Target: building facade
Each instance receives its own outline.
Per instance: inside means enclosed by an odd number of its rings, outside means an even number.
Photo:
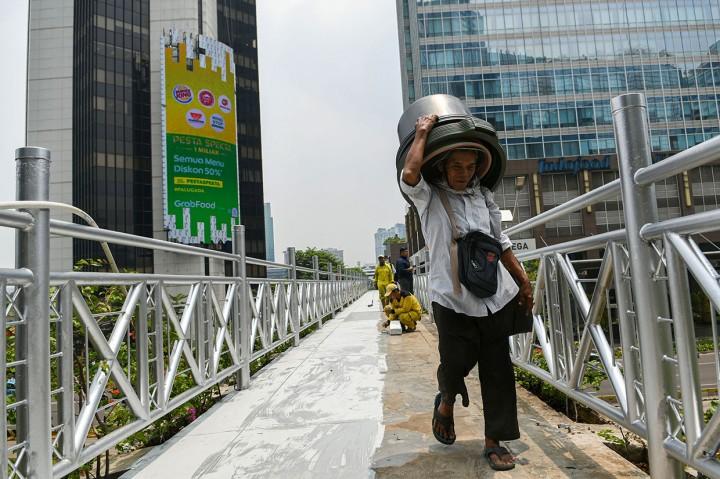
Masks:
[[[474,115],[494,124],[509,158],[506,174],[495,193],[496,203],[512,212],[515,224],[618,178],[609,99],[625,92],[644,92],[647,98],[654,162],[719,134],[718,108],[720,88],[720,3],[706,0],[633,0],[627,1],[553,0],[546,2],[515,0],[484,2],[473,0],[397,0],[404,102],[406,106],[418,98],[435,93],[448,93],[464,100]],[[711,164],[656,185],[661,220],[717,207],[720,201],[720,167]],[[540,246],[622,227],[622,213],[619,201],[608,201],[544,225],[525,236],[534,236]],[[413,211],[409,225],[418,225]],[[422,243],[411,239],[411,246]]]
[[[324,251],[334,256],[340,263],[344,264],[344,250],[342,250],[335,248],[323,248],[322,251]]]
[[[392,238],[396,236],[400,238],[406,238],[406,225],[404,224],[398,223],[393,226],[388,228],[378,228],[374,236],[375,250],[375,259],[380,256],[385,254],[385,247],[384,243],[388,238]]]
[[[274,231],[274,223],[272,215],[271,207],[271,203],[264,203],[264,214],[265,234],[266,254],[265,258],[269,261],[275,261]]]
[[[255,14],[255,0],[32,0],[30,4],[28,43],[27,144],[48,147],[52,152],[50,200],[76,205],[88,212],[102,228],[162,239],[168,239],[163,224],[160,47],[160,37],[170,29],[213,37],[233,47],[236,65],[240,207],[241,221],[246,225],[247,255],[265,258],[264,226]],[[148,272],[208,270],[206,265],[198,264],[186,257],[121,246],[111,246],[119,268]],[[67,270],[79,259],[104,257],[98,245],[87,241],[53,238],[51,242],[51,268]],[[74,220],[70,215],[53,213],[54,217],[68,221]]]

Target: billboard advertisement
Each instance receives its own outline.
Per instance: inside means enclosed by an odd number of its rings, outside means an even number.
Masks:
[[[231,241],[232,225],[239,223],[239,202],[237,168],[237,146],[235,100],[235,73],[231,48],[205,36],[194,37],[187,35],[179,40],[177,33],[171,32],[163,41],[163,55],[162,86],[164,94],[163,118],[164,194],[164,223],[169,239],[188,244],[216,244]]]

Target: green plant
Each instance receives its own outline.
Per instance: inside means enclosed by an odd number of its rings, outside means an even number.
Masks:
[[[540,262],[539,258],[534,260],[529,260],[522,263],[528,277],[532,281],[536,281]]]
[[[320,269],[326,271],[327,266],[328,264],[332,265],[333,272],[337,272],[337,267],[344,267],[344,265],[337,257],[326,251],[311,247],[304,250],[299,250],[295,252],[296,264],[298,267],[313,268],[313,256],[317,256],[319,261]],[[313,279],[313,275],[311,273],[299,271],[297,274],[297,279]],[[321,276],[324,280],[327,277]]]
[[[563,413],[573,420],[592,423],[600,423],[600,418],[595,412],[571,399],[556,388],[523,369],[515,367],[516,382],[534,394],[554,409]],[[601,384],[607,377],[599,362],[592,360],[586,366],[583,378],[583,386],[598,390]],[[548,371],[547,363],[540,348],[534,348],[531,354],[531,362],[541,369]]]
[[[596,433],[607,442],[614,445],[626,448],[630,447],[629,446],[629,441],[627,437],[622,433],[622,429],[620,429],[622,437],[616,435],[613,430],[609,429],[603,429]]]
[[[703,338],[697,340],[696,345],[698,353],[709,352],[714,352],[714,346],[712,338]]]

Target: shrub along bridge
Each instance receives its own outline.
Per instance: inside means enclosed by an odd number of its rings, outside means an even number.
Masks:
[[[240,409],[257,398],[252,391],[278,392],[267,382],[293,383],[277,369],[251,380],[251,363],[299,342],[301,336],[358,299],[368,290],[365,277],[347,271],[296,267],[293,248],[288,250],[289,265],[245,257],[243,226],[233,229],[233,253],[218,252],[50,219],[48,197],[49,152],[41,148],[20,148],[18,154],[18,210],[0,210],[0,225],[17,230],[17,269],[0,270],[0,318],[5,334],[0,337],[0,383],[15,378],[15,386],[0,397],[0,427],[9,432],[0,456],[0,478],[60,478],[218,384],[231,382],[241,391],[232,397]],[[620,194],[626,228],[521,254],[520,258],[535,274],[534,332],[510,338],[514,364],[646,440],[652,477],[679,478],[687,465],[711,477],[719,477],[720,417],[702,399],[689,275],[710,307],[715,362],[720,376],[715,315],[720,306],[719,276],[699,238],[720,228],[720,209],[658,222],[654,183],[699,166],[720,160],[720,136],[652,165],[645,97],[628,93],[612,100],[621,178],[507,230],[510,237]],[[332,416],[323,434],[335,440],[326,447],[346,464],[373,454],[373,447],[358,448],[337,438],[370,438],[378,446],[383,415],[367,404],[378,400],[382,382],[360,358],[380,354],[372,339],[378,336],[372,324],[379,313],[360,313],[355,302],[354,316],[312,335],[319,362],[337,362],[344,376],[329,380],[342,404],[328,404],[299,386],[286,398],[308,406],[292,412]],[[49,234],[178,253],[233,265],[232,277],[49,271]],[[427,250],[416,254],[418,296],[428,309]],[[247,264],[287,269],[289,279],[248,278]],[[609,400],[582,388],[589,374],[603,374],[613,395]],[[204,424],[220,434],[235,415],[213,409]],[[275,447],[253,467],[266,467],[269,475],[279,467],[266,461],[281,444],[266,437],[262,445]],[[263,452],[247,436],[239,447],[245,460]],[[207,459],[204,477],[221,477],[217,460]],[[355,359],[362,374],[342,369]],[[303,440],[284,430],[283,443]],[[302,378],[323,377],[311,367]],[[343,436],[331,435],[345,423]],[[262,477],[256,468],[247,474]],[[201,435],[194,446],[202,448]]]

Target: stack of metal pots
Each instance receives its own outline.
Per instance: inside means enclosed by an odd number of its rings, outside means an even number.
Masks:
[[[475,144],[480,144],[490,152],[492,159],[488,172],[479,180],[481,185],[493,190],[503,177],[506,165],[506,154],[499,144],[495,128],[486,121],[473,117],[466,105],[459,99],[451,95],[438,94],[424,97],[411,104],[399,119],[398,132],[400,143],[396,158],[397,178],[399,183],[404,163],[415,136],[415,125],[418,118],[424,115],[438,115],[438,120],[428,137],[421,172],[426,181],[431,183],[440,179],[441,175],[439,164],[445,157],[443,153],[458,148],[471,148]]]

